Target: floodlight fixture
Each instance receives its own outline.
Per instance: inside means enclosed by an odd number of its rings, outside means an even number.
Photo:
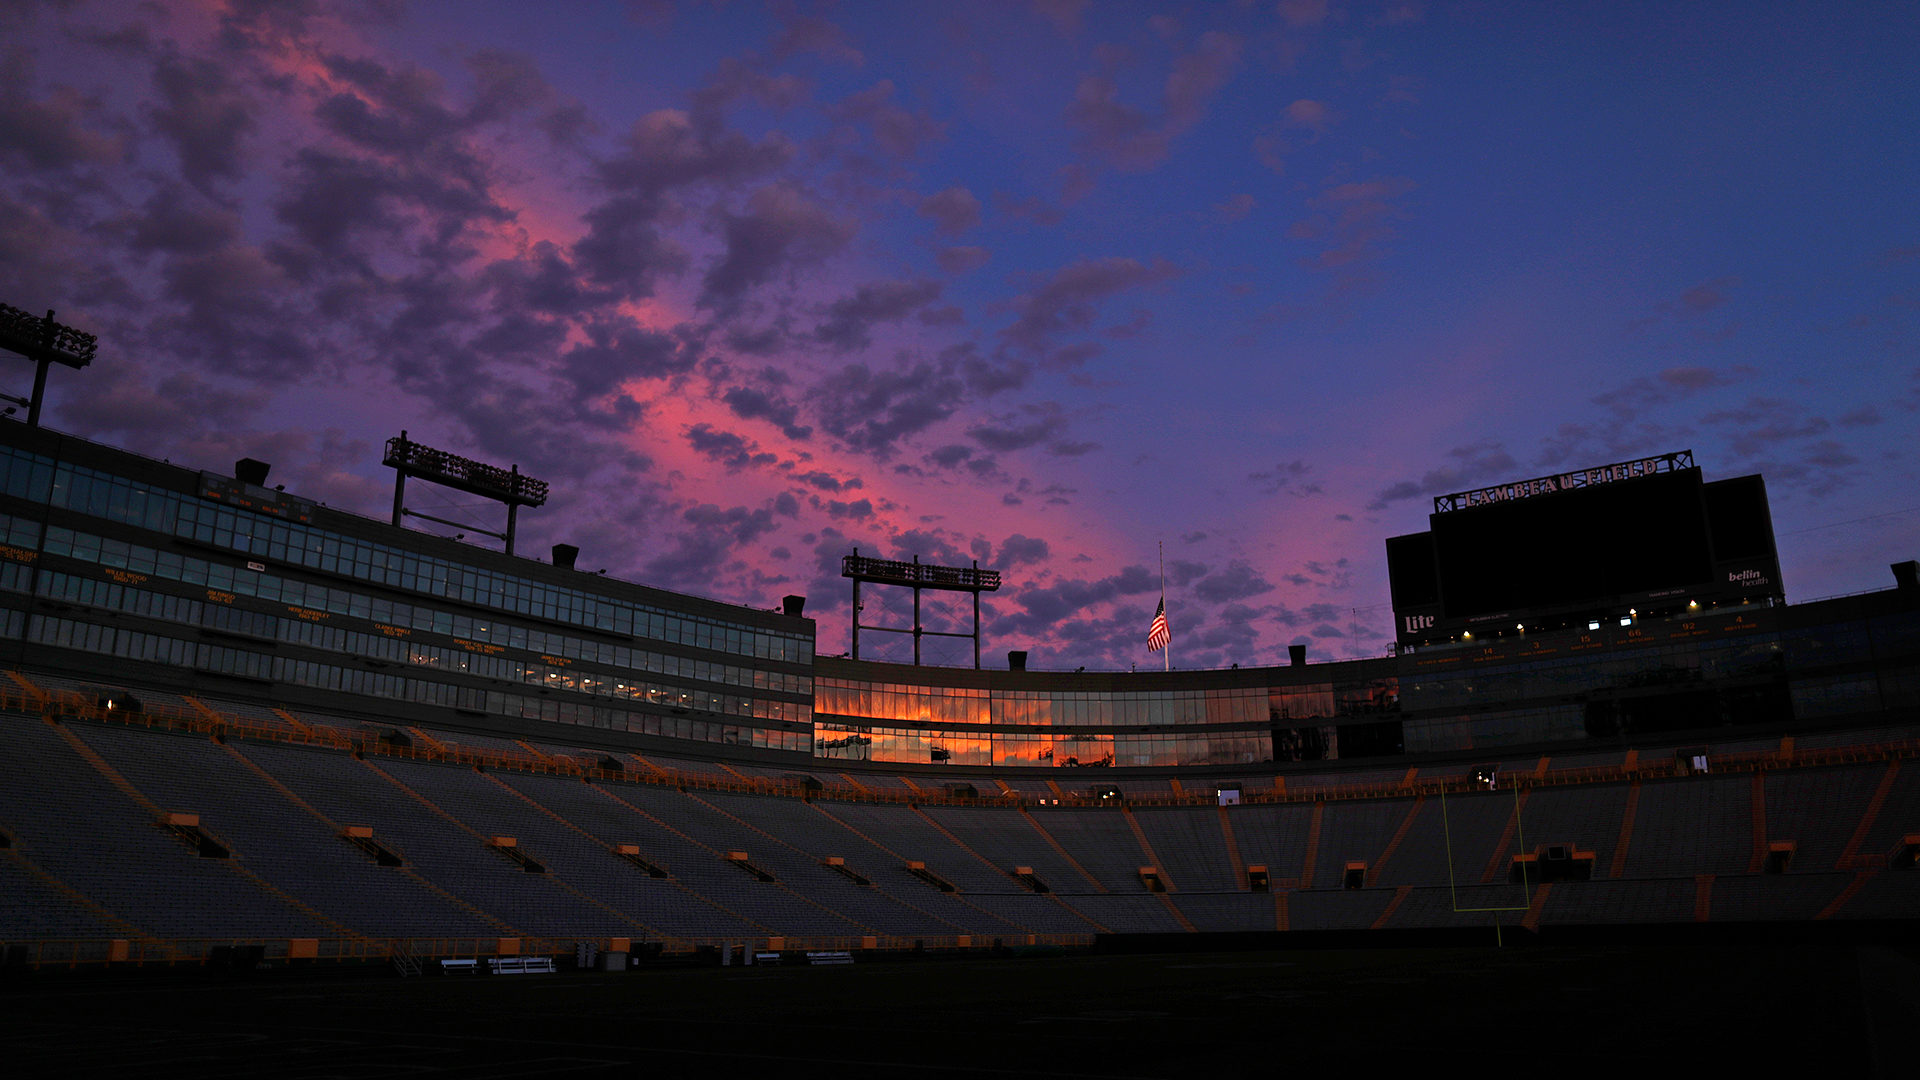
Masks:
[[[503,540],[507,554],[513,555],[518,507],[543,505],[547,499],[549,484],[519,472],[517,464],[506,470],[412,441],[404,429],[399,436],[389,439],[383,464],[396,470],[392,525],[400,527],[405,517],[417,517],[455,528],[462,528]],[[495,532],[407,509],[404,504],[405,484],[409,476],[506,504],[507,520],[505,532]]]
[[[915,667],[921,664],[921,640],[923,636],[972,638],[974,644],[974,668],[980,668],[980,630],[979,593],[986,591],[997,591],[1001,584],[999,571],[980,569],[976,560],[971,567],[948,567],[921,563],[916,555],[911,562],[860,556],[857,549],[843,557],[842,576],[852,580],[851,654],[853,659],[859,659],[860,630],[912,634]],[[859,620],[862,609],[861,586],[862,582],[910,588],[913,593],[913,625],[909,628],[862,625]],[[923,589],[968,592],[972,594],[973,628],[971,633],[950,633],[924,630],[920,617],[920,594]]]
[[[16,353],[36,363],[36,371],[33,391],[28,399],[5,398],[28,407],[28,425],[38,427],[49,365],[56,363],[78,370],[88,366],[95,357],[98,337],[54,321],[55,312],[50,309],[44,317],[36,317],[26,311],[0,303],[0,348]]]

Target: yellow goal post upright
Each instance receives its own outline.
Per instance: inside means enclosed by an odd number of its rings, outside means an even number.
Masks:
[[[1447,811],[1446,791],[1442,789],[1440,793],[1449,875],[1449,885],[1453,911],[1457,913],[1472,912],[1492,912],[1497,947],[1503,944],[1498,913],[1505,911],[1529,911],[1530,886],[1527,877],[1528,860],[1520,861],[1521,877],[1519,883],[1522,902],[1516,906],[1463,907],[1459,904],[1457,878],[1452,850],[1450,822]],[[1512,785],[1514,805],[1514,826],[1520,850],[1525,851],[1524,831],[1519,798],[1519,784]]]

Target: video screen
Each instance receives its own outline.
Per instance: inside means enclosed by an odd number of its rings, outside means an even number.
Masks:
[[[1569,604],[1594,598],[1690,586],[1710,581],[1712,569],[1700,471],[1696,468],[1432,515],[1431,520],[1445,614],[1449,619]]]

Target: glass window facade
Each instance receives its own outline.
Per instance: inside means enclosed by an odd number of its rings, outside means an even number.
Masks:
[[[909,720],[925,723],[983,724],[988,722],[989,704],[987,691],[975,689],[864,682],[838,679],[815,679],[815,709],[819,712],[884,720]]]
[[[1554,742],[1781,721],[1794,715],[1783,679],[1792,659],[1770,608],[1635,622],[1625,629],[1562,633],[1500,644],[1422,650],[1403,660],[1402,693],[1404,752],[1417,753]],[[1843,633],[1849,651],[1866,647],[1852,633]]]
[[[580,702],[543,699],[262,653],[244,648],[189,640],[77,620],[34,615],[29,619],[14,610],[0,624],[0,631],[10,638],[24,636],[35,643],[105,655],[349,693],[536,720],[706,742],[805,752],[810,737],[806,729],[780,730],[684,716],[643,714]],[[688,699],[694,708],[724,704],[696,694]]]
[[[414,631],[450,636],[471,665],[480,657],[510,651],[526,652],[565,667],[582,660],[619,669],[610,674],[643,671],[799,695],[811,694],[810,676],[716,662],[619,645],[408,604],[171,553],[55,527],[47,529],[46,553],[103,565],[118,580],[108,581],[53,574],[41,588],[42,594],[91,602],[89,589],[154,578],[206,587],[209,601],[232,604],[241,596],[283,604],[296,623],[312,623],[338,615],[369,622],[376,635],[356,638],[355,642],[411,636]],[[305,640],[320,647],[357,652],[328,636],[311,634]],[[445,667],[461,666],[451,654],[441,658],[413,661]],[[474,671],[498,679],[502,670]],[[364,653],[393,659],[385,650]],[[276,636],[280,631],[262,632],[261,636]]]
[[[1121,692],[987,690],[824,678],[816,679],[816,709],[820,712],[855,717],[937,723],[1080,727],[1234,723],[1263,724],[1267,719],[1266,688]]]
[[[811,755],[818,760],[1026,768],[1172,768],[1365,759],[1805,720],[1829,721],[1920,707],[1920,615],[1906,593],[1783,608],[1757,605],[1567,631],[1490,635],[1494,640],[1429,645],[1390,659],[1261,671],[1064,675],[971,672],[816,659],[809,636],[712,614],[723,607],[688,597],[686,611],[631,601],[673,596],[610,582],[606,595],[354,537],[321,526],[357,527],[317,510],[319,526],[247,510],[14,448],[0,447],[0,495],[41,505],[0,517],[0,636],[43,646],[480,713]],[[97,447],[76,456],[95,465],[114,452]],[[128,472],[164,476],[151,461]]]
[[[816,712],[833,718],[816,722],[815,756],[827,759],[1029,767],[1146,767],[1250,763],[1269,760],[1268,691],[1265,687],[1152,691],[1042,691],[953,687],[821,677],[815,679]],[[1176,732],[1125,730],[1170,727],[1189,729]]]
[[[814,751],[821,757],[911,763],[942,761],[1025,767],[1089,766],[1162,767],[1265,761],[1334,761],[1526,745],[1574,744],[1593,739],[1865,715],[1920,703],[1920,613],[1906,612],[1790,626],[1773,607],[1757,605],[1634,623],[1597,632],[1567,631],[1425,649],[1392,660],[1314,667],[1327,681],[1291,681],[1304,672],[1275,668],[1275,685],[1259,688],[1092,692],[993,688],[956,688],[840,677],[830,660],[816,690],[823,725]]]
[[[1272,688],[1268,693],[1275,760],[1307,761],[1386,756],[1404,753],[1402,724],[1396,717],[1400,710],[1399,679],[1389,676],[1363,680],[1288,685]]]
[[[0,489],[10,495],[157,532],[166,533],[266,560],[352,577],[389,587],[613,633],[648,638],[761,659],[807,664],[813,658],[810,634],[786,633],[625,601],[351,537],[319,527],[257,515],[110,474],[9,447],[0,447]]]
[[[1407,711],[1422,711],[1501,701],[1519,701],[1627,687],[1673,686],[1741,676],[1776,674],[1786,669],[1782,645],[1778,634],[1761,633],[1726,642],[1674,645],[1517,662],[1472,669],[1419,670],[1405,678],[1404,704]]]
[[[155,619],[207,627],[228,634],[303,645],[317,649],[599,697],[781,721],[807,722],[812,710],[805,702],[762,698],[701,687],[665,684],[570,665],[563,657],[545,657],[538,663],[463,647],[437,645],[394,634],[358,631],[327,624],[328,611],[301,608],[298,616],[280,616],[232,606],[236,597],[209,589],[209,600],[193,599],[110,581],[45,570],[38,577],[37,595],[77,604],[133,613]],[[804,677],[712,664],[682,657],[637,653],[639,661],[688,678],[743,684],[804,694]],[[24,565],[0,564],[0,589],[26,591],[29,582]],[[622,649],[620,659],[632,662],[634,651]],[[485,705],[459,705],[479,709]]]
[[[359,540],[316,527],[262,516],[15,448],[0,447],[0,492],[99,519],[100,530],[41,524],[30,517],[0,513],[0,590],[191,626],[235,640],[232,645],[111,626],[95,617],[39,618],[11,610],[10,636],[62,648],[465,710],[805,753],[811,748],[811,637],[630,603]],[[464,612],[306,580],[285,571],[298,566],[502,610],[501,616]],[[273,567],[198,556],[140,543],[130,528],[172,535],[259,558]],[[516,614],[642,640],[630,645],[516,619]],[[272,652],[284,645],[342,656],[339,663]],[[404,664],[406,674],[365,670],[368,665]]]
[[[1031,732],[888,727],[823,720],[815,722],[815,757],[827,760],[1020,767],[1165,767],[1247,764],[1271,760],[1267,731],[1193,731],[1176,734],[1069,731]]]

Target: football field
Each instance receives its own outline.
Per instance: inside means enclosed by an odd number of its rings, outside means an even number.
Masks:
[[[663,967],[620,973],[461,977],[321,977],[274,971],[246,975],[34,973],[10,980],[0,993],[8,1018],[0,1047],[14,1076],[192,1075],[202,1077],[503,1077],[544,1075],[937,1077],[1018,1076],[1161,1078],[1221,1075],[1365,1075],[1463,1064],[1492,1076],[1545,1069],[1571,1075],[1706,1075],[1737,1067],[1816,1069],[1822,1074],[1876,1075],[1874,1046],[1913,1029],[1913,958],[1880,946],[1799,944],[1770,949],[1718,944],[1690,946],[1459,948],[902,959],[838,967]]]

